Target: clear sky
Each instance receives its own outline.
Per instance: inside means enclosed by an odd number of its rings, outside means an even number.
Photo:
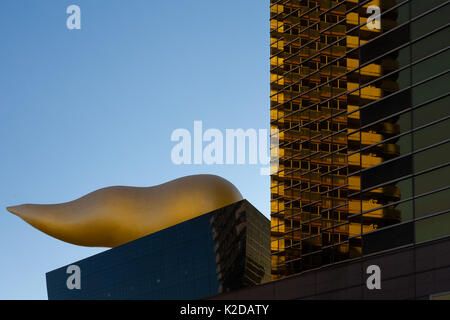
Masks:
[[[61,242],[42,233],[7,211],[4,207],[26,203],[58,203],[72,200],[99,188],[114,185],[148,186],[162,183],[186,175],[201,173],[218,174],[237,186],[245,197],[268,217],[269,213],[269,177],[260,175],[258,165],[173,165],[170,156],[174,142],[170,141],[171,132],[179,127],[192,130],[194,120],[202,120],[204,128],[242,128],[269,129],[269,2],[260,0],[167,0],[161,1],[139,0],[1,0],[0,5],[0,149],[1,154],[0,177],[0,299],[47,299],[44,273],[99,252],[105,249],[80,247]],[[66,9],[71,3],[81,7],[81,30],[67,30],[66,25]]]

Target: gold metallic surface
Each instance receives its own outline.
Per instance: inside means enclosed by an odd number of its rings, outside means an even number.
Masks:
[[[78,245],[96,247],[114,247],[166,228],[241,200],[242,196],[235,186],[223,178],[212,175],[194,175],[176,179],[160,185],[149,187],[137,187],[117,186],[100,189],[73,201],[52,205],[30,204],[8,207],[7,210],[15,214],[34,227],[47,234],[63,241]]]

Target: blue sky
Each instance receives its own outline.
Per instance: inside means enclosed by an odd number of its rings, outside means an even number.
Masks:
[[[0,299],[46,299],[45,273],[105,249],[80,247],[61,242],[40,232],[6,211],[5,206],[27,203],[57,203],[72,200],[99,188],[114,185],[151,186],[190,174],[207,173],[217,174],[233,182],[245,197],[268,217],[269,213],[269,177],[259,175],[260,165],[173,165],[170,155],[175,142],[170,141],[171,132],[179,127],[192,130],[194,120],[202,120],[204,128],[242,128],[269,129],[269,1],[253,0],[169,0],[159,1],[137,0],[86,0],[82,1],[48,0],[1,0],[0,5],[0,156]],[[82,30],[66,29],[66,8],[72,4],[80,5]]]

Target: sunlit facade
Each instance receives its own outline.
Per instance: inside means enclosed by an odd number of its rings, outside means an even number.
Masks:
[[[271,178],[271,230],[272,278],[276,279],[325,265],[399,247],[412,245],[450,235],[450,168],[449,164],[450,154],[450,53],[449,0],[379,0],[375,1],[285,0],[270,0],[271,57],[271,129],[279,129],[279,169]],[[367,19],[374,14],[372,5],[381,9],[380,28]]]

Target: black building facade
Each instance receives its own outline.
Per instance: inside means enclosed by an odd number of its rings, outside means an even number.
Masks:
[[[417,245],[410,245],[395,249],[333,264],[311,270],[279,280],[269,282],[264,284],[211,297],[212,300],[363,300],[450,300],[450,236]],[[371,275],[368,271],[369,266],[379,266],[380,272],[380,289],[369,289],[367,282]]]
[[[67,282],[72,282],[69,277],[73,276],[67,266],[57,269],[46,274],[48,298],[53,299],[199,299],[265,282],[270,279],[270,238],[269,234],[270,222],[246,200],[238,202],[120,246],[71,264],[80,269],[80,288],[69,289]]]

